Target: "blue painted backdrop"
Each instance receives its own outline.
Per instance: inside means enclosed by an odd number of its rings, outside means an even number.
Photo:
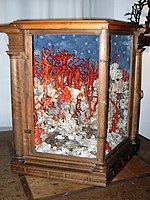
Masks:
[[[58,49],[62,50],[66,49],[65,50],[69,51],[70,54],[74,53],[77,55],[74,57],[78,58],[78,57],[86,59],[86,58],[90,58],[90,60],[94,61],[98,61],[99,59],[99,36],[97,35],[92,35],[74,34],[70,35],[70,34],[61,35],[57,34],[58,35],[49,34],[46,34],[42,35],[33,35],[33,45],[34,51],[37,55],[38,51],[41,51],[43,47],[48,48],[50,49],[53,45],[54,46],[56,51],[58,51]]]

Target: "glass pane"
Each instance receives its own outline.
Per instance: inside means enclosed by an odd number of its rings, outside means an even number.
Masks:
[[[128,136],[127,128],[128,120],[128,114],[129,92],[129,88],[130,82],[129,84],[130,72],[130,66],[131,44],[131,36],[129,35],[111,35],[110,38],[110,62],[109,83],[109,103],[108,124],[107,137],[106,150],[106,154],[116,147],[121,141]]]
[[[33,35],[33,71],[34,103],[34,118],[35,140],[35,147],[37,152],[67,155],[92,158],[96,158],[97,142],[96,138],[98,126],[97,127],[98,105],[98,72],[99,50],[99,35],[68,34],[63,35],[55,34],[45,34],[43,35]]]

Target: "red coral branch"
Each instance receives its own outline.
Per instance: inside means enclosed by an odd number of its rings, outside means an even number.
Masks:
[[[112,125],[110,131],[109,129],[110,134],[112,132],[116,132],[117,125],[119,120],[119,110],[118,105],[121,99],[121,95],[119,95],[119,97],[116,103],[110,98],[110,101],[114,107],[116,111],[114,113],[112,117]]]

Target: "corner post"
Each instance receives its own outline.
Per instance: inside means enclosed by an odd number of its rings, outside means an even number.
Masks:
[[[140,105],[140,101],[143,96],[143,91],[141,91],[141,83],[142,67],[142,51],[141,49],[137,49],[136,51],[135,60],[135,72],[134,83],[134,87],[133,104],[133,112],[134,112],[132,116],[132,126],[131,139],[134,145],[135,144],[136,144],[137,137],[138,133],[139,125],[139,119]]]
[[[14,53],[10,52],[8,52],[8,54],[10,57],[10,62],[11,80],[11,90],[12,108],[12,112],[13,130],[14,145],[15,153],[15,160],[22,161],[23,157],[23,146],[22,131],[23,133],[22,126],[22,121],[21,102],[21,96],[20,89],[21,91],[20,85],[19,66],[19,56],[18,52]]]
[[[12,121],[13,125],[14,151],[14,160],[17,161],[22,162],[24,161],[23,154],[24,156],[23,143],[23,125],[22,106],[22,96],[21,91],[22,81],[21,72],[23,65],[22,67],[21,57],[21,53],[23,50],[23,33],[8,33],[9,41],[9,51],[6,53],[9,55],[10,59],[10,63],[11,81],[11,91],[12,111]]]
[[[98,106],[98,132],[99,130],[97,137],[97,160],[96,171],[105,172],[106,172],[107,168],[108,168],[107,165],[105,161],[105,149],[107,133],[107,129],[108,107],[107,102],[108,104],[108,74],[109,54],[109,31],[107,30],[102,30],[101,34],[100,35],[100,42],[99,67],[99,82],[98,101],[99,101]]]

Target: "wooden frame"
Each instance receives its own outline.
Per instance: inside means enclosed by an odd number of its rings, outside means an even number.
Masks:
[[[138,151],[140,144],[138,137],[138,127],[141,84],[141,51],[137,49],[137,42],[140,31],[140,27],[134,26],[124,22],[112,20],[50,20],[46,21],[43,20],[39,21],[17,21],[7,25],[0,26],[0,32],[4,32],[8,34],[9,38],[9,49],[8,54],[10,57],[12,97],[13,129],[15,155],[11,164],[13,173],[25,174],[62,179],[84,183],[106,186]],[[33,109],[33,95],[32,54],[32,34],[38,34],[49,34],[47,33],[64,34],[76,33],[83,34],[96,34],[100,35],[100,41],[99,66],[99,103],[98,107],[99,111],[98,122],[99,120],[98,127],[99,131],[97,137],[97,155],[95,159],[68,156],[51,154],[40,153],[35,151],[34,142]],[[105,156],[105,151],[107,127],[108,107],[108,100],[109,52],[109,35],[111,33],[132,35],[133,39],[132,62],[130,81],[130,98],[128,119],[128,137],[119,144],[112,152]]]

